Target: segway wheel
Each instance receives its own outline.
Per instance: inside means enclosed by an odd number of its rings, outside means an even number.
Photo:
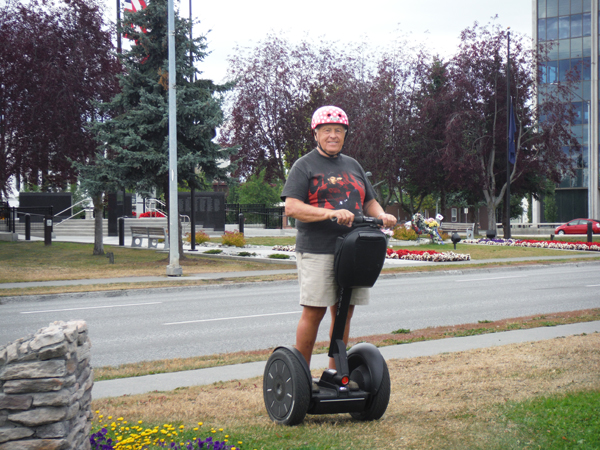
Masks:
[[[387,365],[384,360],[383,365],[383,375],[380,387],[376,394],[372,395],[369,400],[366,407],[363,411],[350,413],[354,419],[364,421],[371,421],[380,419],[384,414],[387,408],[389,402],[391,390],[391,386],[389,372]],[[362,390],[366,386],[361,386],[362,382],[358,382],[359,386]],[[369,370],[365,367],[361,367],[367,372]]]
[[[273,352],[266,365],[263,381],[263,395],[266,408],[271,419],[276,423],[284,425],[297,425],[303,421],[308,409],[311,398],[310,382],[300,362],[292,352],[284,348],[280,348]]]

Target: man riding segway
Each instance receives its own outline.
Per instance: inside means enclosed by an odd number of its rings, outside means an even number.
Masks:
[[[334,106],[325,106],[316,110],[313,115],[311,125],[316,143],[316,148],[296,161],[291,169],[281,197],[285,202],[286,216],[295,218],[297,224],[296,253],[302,314],[297,327],[295,349],[302,355],[308,368],[320,324],[328,307],[332,318],[330,337],[333,332],[335,319],[338,314],[338,300],[339,286],[334,275],[334,255],[338,238],[348,233],[356,216],[370,216],[378,219],[386,227],[393,227],[396,223],[396,217],[386,213],[375,198],[375,193],[363,169],[355,159],[341,153],[349,127],[348,117],[342,109]],[[355,305],[369,303],[369,288],[353,288],[343,331],[343,342],[347,345],[351,320]],[[351,390],[359,389],[355,382],[350,381],[347,387]],[[336,370],[335,359],[330,357],[329,368]],[[313,382],[312,391],[319,391],[319,385]]]

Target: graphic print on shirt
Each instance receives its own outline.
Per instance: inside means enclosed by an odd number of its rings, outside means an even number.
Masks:
[[[345,172],[339,173],[330,172],[326,174],[317,174],[310,180],[309,193],[309,203],[314,206],[330,209],[347,209],[355,214],[362,213],[362,206],[365,196],[365,186],[362,181]]]

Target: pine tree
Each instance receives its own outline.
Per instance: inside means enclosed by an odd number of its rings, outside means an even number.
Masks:
[[[167,0],[150,0],[146,9],[135,13],[125,12],[123,27],[132,43],[130,50],[123,53],[121,57],[126,73],[120,77],[121,92],[115,96],[111,102],[103,105],[102,110],[114,117],[108,121],[93,123],[93,129],[101,148],[94,163],[103,169],[96,172],[110,175],[103,180],[107,185],[113,183],[140,193],[168,192],[169,145],[168,140],[168,55]],[[207,45],[205,36],[189,40],[190,22],[175,15],[176,36],[177,144],[178,179],[181,184],[196,188],[202,188],[202,180],[211,180],[226,177],[225,171],[218,166],[219,159],[225,159],[229,155],[219,152],[219,146],[212,142],[216,128],[223,123],[222,100],[221,94],[230,89],[231,85],[216,85],[211,80],[195,79],[199,74],[192,63],[205,59]],[[87,175],[94,178],[94,170],[89,170]]]

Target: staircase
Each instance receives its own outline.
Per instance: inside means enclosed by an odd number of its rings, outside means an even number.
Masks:
[[[79,236],[94,237],[94,219],[72,219],[67,221],[54,224],[53,231],[56,236]],[[132,225],[139,226],[163,227],[168,228],[167,218],[143,218],[139,219],[131,218],[126,218],[124,230],[126,238],[132,235],[130,228]],[[103,236],[108,236],[108,220],[103,218]],[[189,223],[182,223],[182,234],[189,232],[190,227]],[[200,226],[195,229],[200,229]]]

